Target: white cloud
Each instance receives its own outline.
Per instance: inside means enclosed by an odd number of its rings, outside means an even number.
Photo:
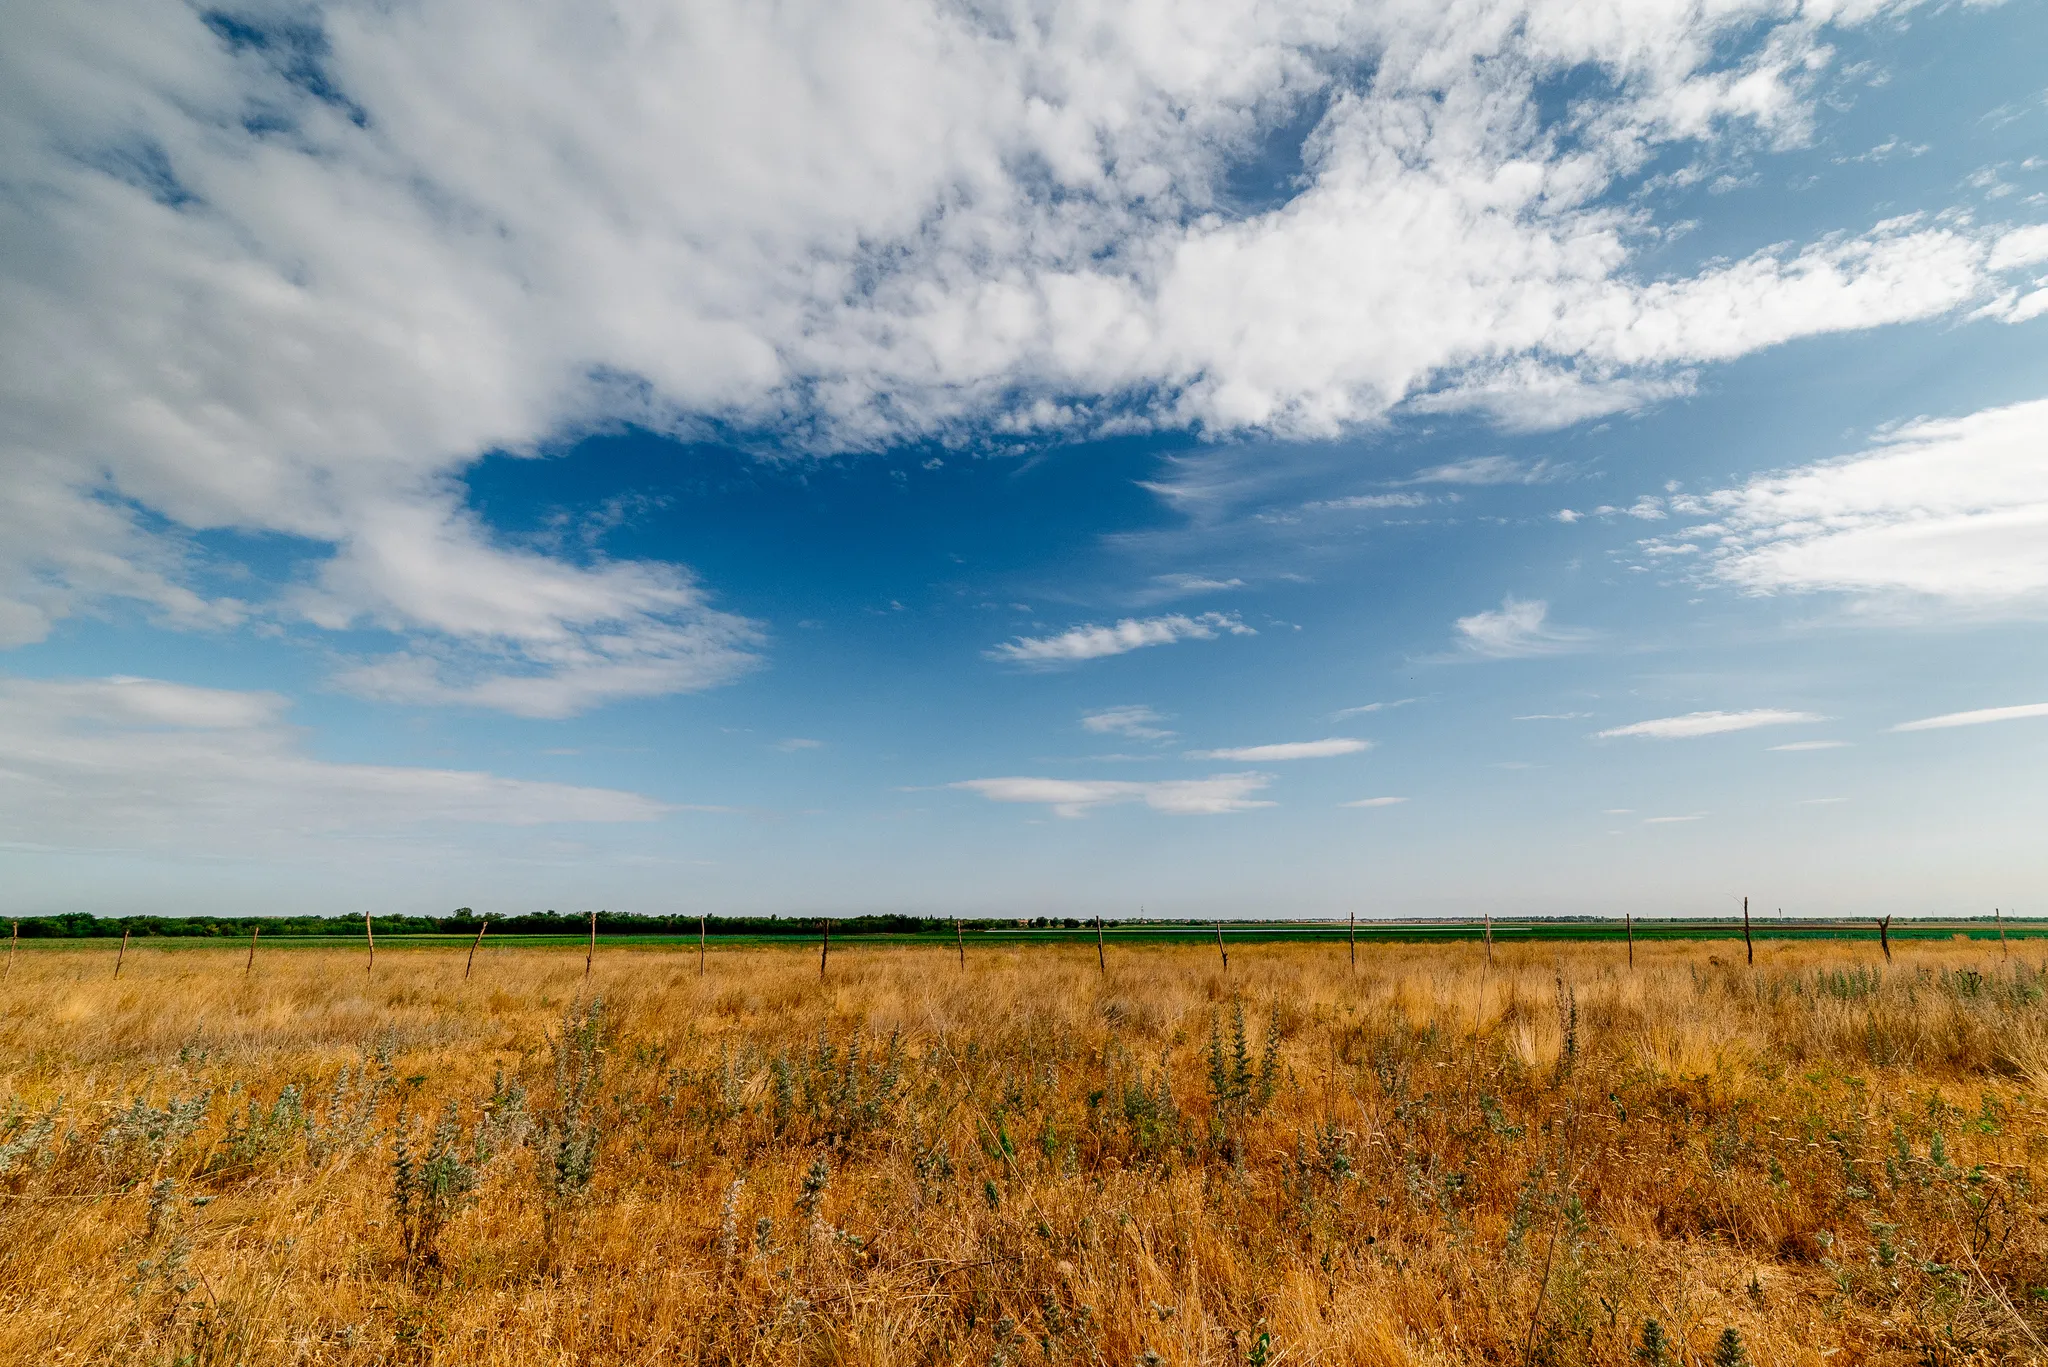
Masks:
[[[1648,825],[1675,824],[1687,823],[1703,819],[1708,814],[1702,813],[1685,815],[1643,818],[1642,824]]]
[[[1983,410],[1958,419],[1922,420],[1902,426],[1859,455],[1756,478],[1745,486],[1672,502],[1679,511],[1710,516],[1714,521],[1687,534],[1720,538],[1707,570],[1724,582],[1759,593],[1831,590],[1866,594],[1906,593],[1977,605],[2036,603],[2048,598],[2048,424],[2048,400]]]
[[[560,822],[636,822],[653,820],[672,808],[632,792],[506,778],[482,772],[326,762],[303,754],[298,732],[283,721],[289,704],[276,694],[217,690],[146,679],[118,677],[83,680],[0,679],[0,819],[11,839],[60,848],[143,846],[171,851],[262,855],[304,838],[354,834],[412,834],[421,826],[467,823],[520,826]]]
[[[1173,738],[1177,733],[1160,725],[1167,719],[1148,706],[1131,705],[1105,709],[1083,715],[1081,724],[1085,730],[1097,734],[1117,734],[1136,739],[1158,742]]]
[[[1308,511],[1355,511],[1421,507],[1431,502],[1426,496],[1410,493],[1388,493],[1384,494],[1356,495],[1335,499],[1306,502],[1301,506]]]
[[[1528,714],[1512,717],[1517,721],[1568,720],[1582,719],[1594,715],[1586,712],[1566,712],[1547,714]]]
[[[1809,752],[1848,747],[1851,743],[1838,740],[1813,740],[1788,743],[1767,747],[1770,752]]]
[[[1907,732],[1940,729],[2025,719],[2048,717],[2048,703],[2042,703],[1975,710],[1941,715],[1902,723],[1889,728],[1895,732]]]
[[[793,753],[822,748],[825,743],[817,739],[792,737],[777,742],[773,748],[784,753]]]
[[[0,642],[30,642],[98,599],[129,598],[172,627],[219,628],[264,612],[298,626],[373,625],[398,639],[344,682],[377,698],[471,703],[542,715],[730,679],[758,642],[663,566],[578,563],[498,547],[450,487],[486,451],[532,455],[605,424],[738,433],[819,451],[994,434],[1027,440],[1155,426],[1316,438],[1379,423],[1402,406],[1478,408],[1524,428],[1575,420],[1685,392],[1696,368],[1801,336],[1941,315],[2009,288],[1999,274],[2039,259],[2038,230],[1883,223],[1652,280],[1643,257],[1663,225],[1616,199],[1674,146],[1786,147],[1808,138],[1832,32],[1900,6],[1656,0],[1591,10],[1578,0],[1507,0],[1475,6],[1207,3],[1097,9],[868,0],[776,6],[619,0],[598,16],[565,0],[212,8],[115,0],[20,7],[0,48],[0,232],[10,244],[0,276]],[[202,589],[194,533],[226,529],[290,538],[311,593],[228,598]],[[1278,130],[1307,123],[1299,179],[1247,206],[1230,187]],[[1602,74],[1563,114],[1545,112],[1557,80],[1590,69]],[[527,605],[486,590],[498,574],[545,589]]]
[[[1597,738],[1645,737],[1659,739],[1693,738],[1776,725],[1802,724],[1828,720],[1823,716],[1815,713],[1777,709],[1754,709],[1740,712],[1705,711],[1639,722],[1598,732]]]
[[[1593,633],[1583,629],[1552,626],[1548,620],[1548,604],[1541,600],[1518,600],[1509,595],[1499,610],[1482,612],[1457,619],[1456,626],[1463,658],[1500,659],[1553,655],[1580,649],[1592,639]]]
[[[1331,715],[1331,719],[1343,719],[1351,716],[1368,714],[1408,705],[1417,699],[1411,698],[1388,701],[1378,701],[1339,710]]]
[[[1246,581],[1240,578],[1221,579],[1197,574],[1178,573],[1153,576],[1153,583],[1157,586],[1156,593],[1179,595],[1232,590],[1244,587]]]
[[[1543,483],[1560,477],[1562,470],[1546,461],[1527,463],[1504,456],[1494,455],[1471,458],[1422,470],[1410,478],[1412,483],[1444,483],[1474,485],[1533,484]]]
[[[1236,615],[1211,612],[1191,617],[1179,613],[1141,619],[1124,619],[1110,626],[1086,625],[1050,637],[1017,639],[997,645],[985,653],[988,658],[1035,668],[1048,668],[1127,653],[1132,650],[1182,641],[1214,639],[1220,635],[1256,635],[1256,630],[1243,624]]]
[[[1186,758],[1257,763],[1331,757],[1359,753],[1372,748],[1373,742],[1354,738],[1329,738],[1315,741],[1282,743],[1189,752]]]
[[[1342,808],[1360,809],[1385,807],[1405,803],[1410,799],[1400,796],[1384,796],[1349,801],[1338,804]]]
[[[1137,802],[1157,811],[1175,815],[1209,815],[1230,813],[1276,805],[1250,796],[1268,786],[1271,776],[1255,773],[1214,775],[1203,779],[1143,782],[1016,777],[969,780],[950,784],[952,788],[976,792],[994,802],[1049,805],[1058,817],[1077,818],[1098,807]]]

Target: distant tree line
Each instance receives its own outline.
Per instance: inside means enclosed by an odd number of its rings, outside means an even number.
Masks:
[[[363,916],[160,916],[98,917],[84,912],[18,919],[21,938],[82,938],[114,936],[207,937],[243,937],[259,926],[266,936],[360,936],[365,928]],[[443,916],[390,914],[371,916],[374,929],[381,934],[475,934],[487,919],[466,906]],[[895,935],[952,932],[953,920],[895,914],[832,918],[832,936]],[[590,912],[544,912],[488,917],[491,934],[583,936],[590,928]],[[819,934],[817,917],[710,916],[702,921],[708,934],[805,937]],[[599,935],[697,935],[700,923],[697,915],[643,915],[598,911],[596,928]],[[1017,927],[1016,920],[963,920],[958,924],[969,930]]]

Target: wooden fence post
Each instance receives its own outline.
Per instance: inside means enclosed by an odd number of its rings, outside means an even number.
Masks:
[[[1098,913],[1097,922],[1098,956],[1100,972],[1106,976],[1106,958],[1103,941],[1103,925],[1102,918]]]
[[[1627,939],[1628,959],[1628,966],[1632,970],[1634,965],[1633,946],[1632,911],[1625,912],[1625,931]]]
[[[953,919],[956,936],[956,947],[959,958],[959,966],[963,971],[965,967],[964,950],[964,940],[960,924],[956,914]]]
[[[258,940],[260,936],[260,923],[252,927],[252,934],[248,957],[245,967],[245,978],[249,976],[253,969],[253,962]]]
[[[474,955],[481,942],[487,929],[488,922],[487,917],[480,926],[466,961],[464,979],[468,981],[473,967]]]
[[[1225,949],[1220,920],[1215,923],[1216,941],[1222,963],[1222,971],[1227,975],[1229,964],[1227,950]]]
[[[1748,964],[1753,967],[1754,961],[1753,943],[1751,939],[1751,933],[1749,907],[1749,899],[1746,895],[1743,899],[1743,930]]]
[[[1356,963],[1356,940],[1355,936],[1356,918],[1355,909],[1350,912],[1349,923],[1349,947],[1351,971],[1355,977]]]
[[[597,912],[593,909],[589,914],[589,928],[586,964],[586,981],[590,978],[594,958],[597,918]]]
[[[820,978],[821,982],[825,979],[827,961],[829,954],[830,920],[826,918],[821,921],[822,934],[820,968]]]
[[[365,921],[366,939],[368,947],[368,958],[366,964],[366,980],[371,976],[374,965],[374,936],[370,911],[365,911]]]
[[[1490,969],[1493,965],[1494,959],[1491,925],[1490,908],[1484,914],[1484,934],[1487,962]]]
[[[117,963],[114,978],[118,980],[125,955],[125,951],[130,932],[125,925],[120,948],[117,954]]]
[[[700,978],[705,975],[706,967],[706,951],[707,919],[705,915],[700,915]]]

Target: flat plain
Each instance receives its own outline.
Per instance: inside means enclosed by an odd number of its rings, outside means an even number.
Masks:
[[[1104,972],[1091,945],[902,947],[835,946],[823,976],[815,948],[682,948],[600,946],[587,977],[583,952],[487,943],[466,981],[464,949],[296,949],[130,946],[116,980],[113,945],[23,946],[0,981],[0,1361],[50,1363],[1232,1363],[1993,1363],[2048,1357],[2048,977],[2036,942],[1924,941],[1759,943],[1754,967],[1736,942],[1620,944],[1369,944],[1233,944],[1226,971],[1214,945],[1111,946]]]

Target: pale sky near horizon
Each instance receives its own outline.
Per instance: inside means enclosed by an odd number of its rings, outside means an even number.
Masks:
[[[1228,916],[1725,912],[2048,914],[2048,6],[1639,0],[1127,5],[701,1],[0,4],[0,913],[529,910]]]

